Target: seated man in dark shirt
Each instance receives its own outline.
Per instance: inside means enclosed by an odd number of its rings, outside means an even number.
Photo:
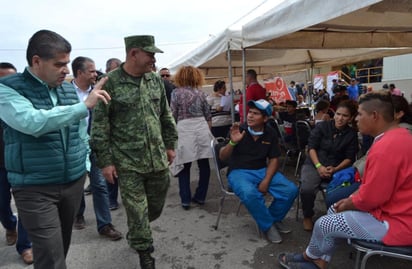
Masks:
[[[295,126],[297,120],[297,116],[296,112],[297,108],[297,102],[293,100],[287,100],[286,103],[286,110],[288,111],[283,112],[279,112],[279,117],[283,124],[285,132],[285,142],[294,145],[296,145],[296,141]]]
[[[229,184],[253,217],[262,231],[266,233],[268,240],[274,243],[279,243],[283,240],[278,232],[287,233],[291,232],[281,222],[291,207],[297,195],[298,191],[296,186],[279,172],[278,173],[280,151],[275,130],[265,124],[272,113],[272,107],[266,100],[260,99],[261,100],[248,102],[249,110],[247,116],[247,124],[241,125],[237,123],[233,124],[230,131],[230,142],[220,150],[219,156],[222,161],[229,160],[229,167],[228,176]],[[274,197],[272,204],[267,208],[265,204],[265,194],[268,193]]]

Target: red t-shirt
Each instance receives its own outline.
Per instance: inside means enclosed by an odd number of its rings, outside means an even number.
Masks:
[[[385,132],[381,138],[373,144],[368,154],[366,162],[364,175],[358,192],[352,195],[352,200],[357,209],[364,211],[369,212],[379,220],[389,222],[389,229],[383,240],[384,244],[397,246],[408,245],[412,245],[412,135],[404,128],[396,128]]]
[[[247,105],[248,101],[253,100],[255,101],[261,99],[266,99],[266,89],[261,86],[260,84],[256,83],[252,83],[247,87],[246,92],[246,116],[247,114],[249,109]],[[242,123],[244,122],[243,111],[243,96],[241,96],[239,106],[240,122]]]

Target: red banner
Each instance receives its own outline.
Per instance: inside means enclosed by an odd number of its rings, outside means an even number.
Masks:
[[[280,77],[275,77],[275,78],[264,82],[266,90],[269,95],[269,99],[270,98],[276,102],[276,104],[283,103],[287,100],[293,100],[293,99],[284,80]]]

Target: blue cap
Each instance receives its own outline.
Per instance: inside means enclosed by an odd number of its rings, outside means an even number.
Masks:
[[[251,107],[257,108],[259,110],[264,114],[268,116],[271,116],[273,111],[272,105],[267,101],[263,99],[260,99],[256,101],[252,100],[248,102],[248,106]]]

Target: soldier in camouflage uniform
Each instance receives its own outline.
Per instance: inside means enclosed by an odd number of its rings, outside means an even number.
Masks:
[[[154,250],[152,245],[153,241],[149,222],[159,217],[163,208],[169,184],[169,174],[168,165],[174,160],[177,140],[177,132],[175,123],[166,100],[164,85],[159,75],[150,71],[155,62],[154,54],[162,51],[155,46],[153,36],[131,36],[125,38],[126,52],[126,61],[117,69],[109,73],[105,89],[113,98],[107,106],[98,106],[94,111],[91,135],[92,147],[97,154],[98,164],[107,180],[112,184],[117,177],[119,184],[123,203],[126,210],[129,230],[127,237],[129,245],[139,253],[140,259],[141,268],[154,268],[154,260],[150,253]]]

